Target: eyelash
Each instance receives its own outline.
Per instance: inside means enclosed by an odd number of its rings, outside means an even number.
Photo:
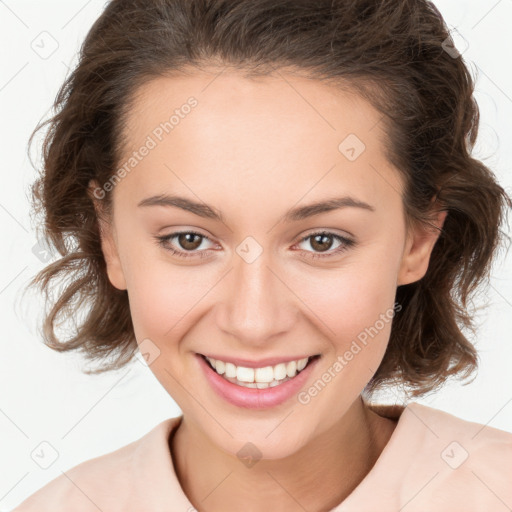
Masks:
[[[179,232],[175,232],[168,235],[155,237],[159,246],[170,252],[174,255],[183,258],[188,258],[193,257],[198,253],[200,258],[208,257],[208,252],[211,250],[193,251],[188,253],[184,251],[177,250],[168,245],[168,242],[172,239],[182,234],[194,234],[206,240],[212,241],[210,238],[200,233],[193,231],[181,231]],[[316,253],[312,253],[309,251],[302,251],[308,253],[310,258],[328,258],[333,257],[356,245],[355,241],[327,231],[319,231],[308,235],[299,240],[298,244],[308,239],[320,235],[327,235],[341,242],[342,245],[328,254]]]

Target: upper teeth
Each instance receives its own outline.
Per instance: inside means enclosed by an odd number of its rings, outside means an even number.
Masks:
[[[309,357],[298,360],[280,364],[273,366],[268,366],[260,368],[250,368],[241,366],[237,366],[231,363],[207,357],[206,358],[219,375],[224,375],[229,378],[236,378],[239,382],[258,383],[270,383],[275,380],[276,381],[284,379],[288,377],[292,378],[307,365]]]

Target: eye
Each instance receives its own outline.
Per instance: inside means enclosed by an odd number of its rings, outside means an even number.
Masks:
[[[168,235],[155,237],[159,245],[170,252],[174,255],[180,257],[187,258],[195,256],[197,254],[202,258],[209,256],[209,249],[204,249],[199,251],[195,250],[202,246],[202,242],[206,240],[211,241],[208,237],[199,233],[192,231],[183,231],[179,232],[175,232]],[[177,238],[177,245],[182,247],[185,250],[176,249],[170,244],[171,240]]]
[[[206,249],[198,250],[205,241],[213,242],[207,236],[193,231],[181,231],[172,233],[168,235],[155,237],[159,245],[176,256],[184,258],[189,258],[197,255],[201,258],[208,257],[211,249]],[[328,258],[337,255],[351,247],[356,246],[356,241],[327,231],[322,231],[314,233],[302,238],[299,243],[303,243],[310,239],[309,245],[316,251],[320,251],[320,253],[312,253],[306,250],[308,257],[315,258]],[[339,244],[334,250],[330,250],[333,244],[333,240],[337,241]],[[176,239],[176,245],[173,248],[172,240]],[[176,249],[177,245],[183,249]]]
[[[320,253],[312,253],[307,257],[316,258],[329,258],[337,255],[351,247],[355,246],[356,242],[354,240],[326,231],[313,233],[301,239],[300,243],[310,240],[308,243],[316,251],[320,251]],[[339,245],[333,250],[329,252],[333,244],[332,240],[338,241]],[[327,255],[321,253],[329,251]]]

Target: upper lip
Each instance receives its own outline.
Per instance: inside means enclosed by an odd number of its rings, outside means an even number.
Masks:
[[[306,358],[312,358],[320,354],[298,356],[282,358],[284,357],[274,357],[262,359],[258,361],[240,358],[235,358],[228,356],[224,356],[209,354],[199,354],[209,358],[222,361],[231,363],[237,366],[252,368],[260,368],[268,366],[274,366],[282,363],[286,363]]]

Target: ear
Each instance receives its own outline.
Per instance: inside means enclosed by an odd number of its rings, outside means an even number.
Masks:
[[[414,282],[419,280],[426,274],[428,267],[431,254],[434,246],[441,232],[448,211],[439,211],[430,226],[416,226],[409,232],[406,241],[397,280],[397,286]]]
[[[119,290],[126,290],[127,288],[118,252],[114,226],[112,221],[108,220],[108,216],[106,215],[102,201],[105,196],[105,192],[100,188],[95,180],[89,181],[88,194],[93,202],[99,226],[101,239],[101,246],[106,264],[108,277],[112,285]]]

